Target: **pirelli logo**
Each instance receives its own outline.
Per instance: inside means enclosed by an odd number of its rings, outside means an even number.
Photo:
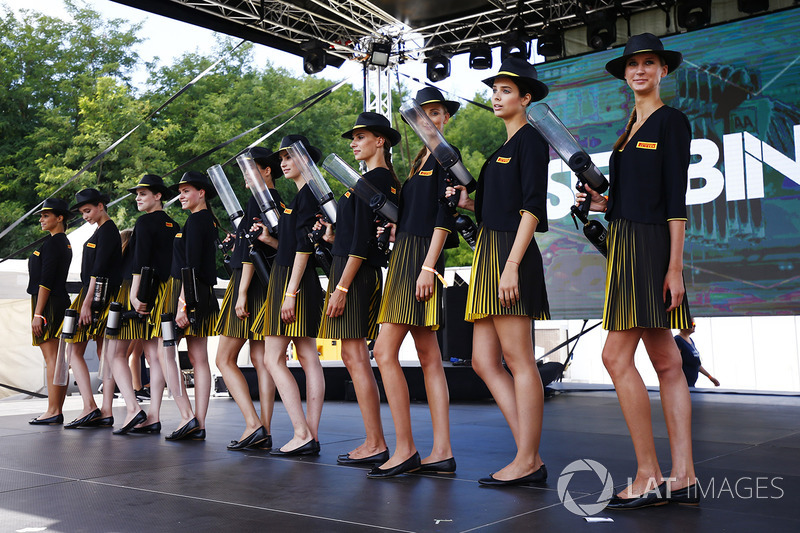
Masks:
[[[421,176],[431,176],[433,172],[432,170],[428,170],[426,171],[422,171],[418,174]]]
[[[96,244],[95,243],[87,242],[86,245],[87,248],[92,248],[92,249],[96,248]]]
[[[508,164],[511,160],[511,157],[498,157],[496,161],[498,163],[504,164]]]
[[[396,188],[392,187],[390,187],[390,190],[391,194],[396,194],[397,192]]]
[[[291,214],[293,210],[288,208],[284,209],[284,214],[288,214],[287,215]]]
[[[179,239],[182,238],[182,232],[178,232],[175,236],[175,238]]]
[[[351,194],[351,193],[349,190],[345,192],[344,195],[346,198],[350,198]]]
[[[33,254],[35,256],[40,256],[40,252],[37,250],[38,251],[34,251]]]
[[[657,142],[651,142],[639,141],[636,146],[638,148],[653,150],[657,149]]]
[[[171,222],[167,222],[165,223],[166,227],[171,228],[173,227],[173,224]]]

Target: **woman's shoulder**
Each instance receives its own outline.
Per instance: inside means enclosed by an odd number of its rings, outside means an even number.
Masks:
[[[689,122],[687,117],[681,110],[664,104],[659,110],[659,114],[658,115],[662,121],[671,124],[679,124],[684,125],[689,129]]]

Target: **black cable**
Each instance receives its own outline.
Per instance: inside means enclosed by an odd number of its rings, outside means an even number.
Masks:
[[[47,398],[47,396],[36,392],[29,391],[9,385],[0,382],[0,387],[6,388],[14,391],[32,396],[39,398]]]

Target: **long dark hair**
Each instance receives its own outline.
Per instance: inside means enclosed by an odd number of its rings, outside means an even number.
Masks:
[[[615,143],[613,147],[613,151],[618,151],[625,142],[628,137],[632,127],[636,120],[637,116],[635,106],[631,114],[629,120],[623,133],[618,139]]]
[[[427,147],[423,146],[412,162],[409,173],[408,178],[414,176],[421,167],[423,163],[423,158],[427,152]]]

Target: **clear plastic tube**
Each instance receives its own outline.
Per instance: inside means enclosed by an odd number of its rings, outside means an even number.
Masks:
[[[276,204],[258,169],[254,160],[248,151],[237,156],[236,160],[243,174],[246,183],[251,193],[255,198],[261,212],[263,221],[267,226],[268,231],[273,234],[277,234],[279,218],[279,212]]]
[[[217,191],[225,209],[233,226],[234,230],[238,229],[239,225],[244,217],[244,212],[239,201],[234,192],[227,177],[224,172],[221,165],[216,164],[206,170],[213,184]]]
[[[336,154],[331,154],[322,162],[322,167],[344,185],[354,192],[357,196],[371,207],[376,212],[392,223],[396,223],[398,218],[398,207],[392,202],[388,201],[386,195],[366,180],[354,169],[350,166]]]
[[[336,224],[336,209],[337,205],[333,193],[317,167],[309,155],[301,142],[298,141],[287,148],[293,163],[304,178],[318,202],[320,209],[330,223]]]

